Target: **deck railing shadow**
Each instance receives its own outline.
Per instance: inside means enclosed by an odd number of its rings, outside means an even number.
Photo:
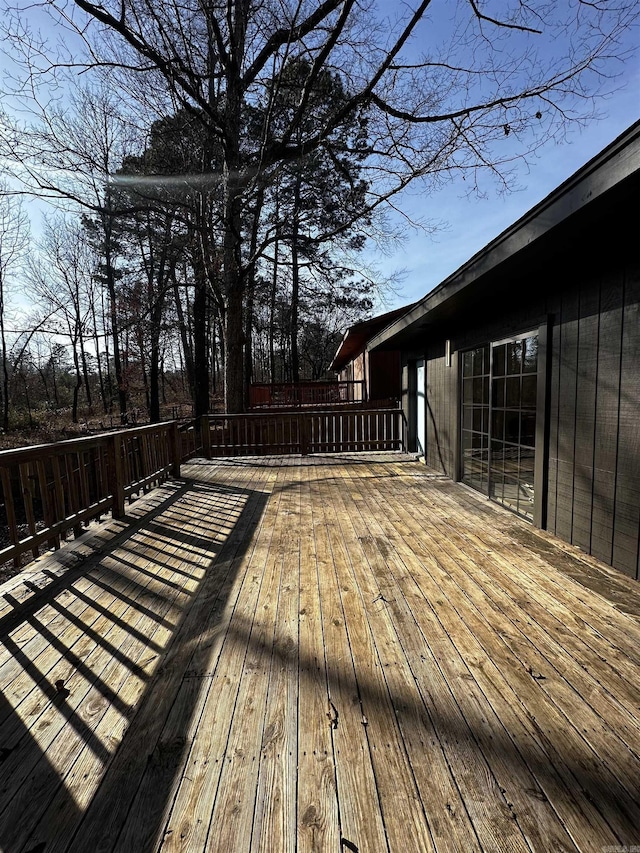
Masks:
[[[578,753],[570,741],[563,743],[562,729],[547,731],[538,723],[529,735],[522,734],[525,726],[513,724],[513,719],[494,726],[468,686],[474,677],[461,659],[462,683],[461,694],[444,696],[430,680],[413,675],[402,688],[381,685],[368,676],[371,667],[359,666],[345,680],[343,660],[332,658],[329,640],[326,660],[327,676],[327,698],[338,713],[336,729],[340,727],[340,714],[348,707],[373,727],[376,713],[396,715],[405,744],[421,745],[410,758],[414,766],[422,762],[417,752],[424,750],[424,762],[432,763],[427,753],[437,744],[442,752],[442,766],[451,762],[450,744],[456,744],[455,755],[466,756],[461,766],[454,767],[450,782],[450,796],[462,796],[457,804],[446,798],[429,802],[429,819],[444,828],[472,791],[480,797],[489,778],[497,800],[508,791],[514,793],[513,779],[521,786],[529,782],[516,806],[504,797],[503,812],[511,821],[517,818],[520,827],[534,842],[533,849],[565,849],[559,839],[557,846],[544,817],[548,792],[555,791],[557,797],[564,798],[569,812],[586,808],[578,820],[620,833],[620,838],[636,838],[638,811],[637,791],[625,789],[585,742]],[[289,643],[280,644],[276,641],[265,651],[276,660],[272,667],[280,670],[280,679],[286,682],[288,670],[294,676],[312,678],[318,661],[299,646],[293,654]],[[230,633],[256,657],[266,654],[250,625],[236,619]],[[504,684],[498,669],[488,657],[486,661],[487,684],[496,678],[495,689],[503,694],[514,691],[514,708],[518,706],[517,686]],[[440,677],[440,665],[425,636],[421,656],[422,666],[428,660],[436,683]],[[470,773],[468,791],[456,792],[454,773],[462,777]],[[573,797],[586,798],[581,806],[570,805]],[[633,776],[635,757],[629,754],[629,770]],[[536,722],[532,709],[522,715]],[[502,776],[494,777],[495,767],[502,768]],[[469,850],[476,845],[470,836]],[[398,751],[402,754],[404,746],[397,744]],[[291,714],[297,714],[297,708],[290,707]]]
[[[30,574],[31,591],[22,602],[16,591],[0,626],[13,645],[16,678],[23,667],[29,680],[38,677],[42,682],[42,715],[50,708],[72,730],[50,760],[38,729],[38,741],[7,698],[0,707],[13,738],[0,744],[0,848],[16,852],[49,851],[133,850],[148,853],[158,848],[177,785],[185,771],[205,692],[215,673],[216,655],[224,636],[252,658],[271,661],[272,670],[285,670],[284,678],[317,680],[318,662],[310,649],[288,640],[264,643],[254,622],[234,611],[233,617],[222,618],[264,511],[270,492],[207,482],[208,464],[201,477],[165,487],[169,496],[148,515],[124,520],[126,526],[92,558],[44,577],[42,589]],[[637,811],[622,786],[611,784],[611,775],[585,743],[582,751],[563,747],[563,733],[535,724],[534,709],[517,696],[518,678],[533,678],[521,668],[513,671],[514,684],[507,684],[502,670],[492,663],[491,648],[474,645],[473,655],[480,660],[474,674],[452,641],[448,650],[457,662],[460,692],[446,692],[442,678],[443,659],[427,629],[411,650],[417,667],[392,684],[393,668],[384,676],[358,661],[348,677],[331,632],[350,633],[349,618],[332,620],[320,586],[316,590],[325,631],[326,692],[320,701],[322,726],[329,732],[326,704],[330,698],[342,716],[330,737],[342,737],[347,704],[368,723],[356,725],[365,741],[378,713],[395,714],[406,743],[412,744],[418,761],[433,748],[433,737],[445,750],[454,743],[458,762],[474,761],[460,770],[472,790],[476,771],[479,780],[492,777],[494,767],[521,782],[529,772],[530,788],[518,787],[521,804],[531,799],[530,812],[515,805],[518,824],[533,832],[546,828],[530,817],[545,808],[545,791],[555,789],[568,799],[577,793],[595,826],[632,827]],[[69,613],[70,630],[78,627],[71,597],[91,600],[91,588],[77,588],[82,581],[113,593],[113,607],[98,607],[102,628],[68,646],[67,664],[72,671],[78,661],[85,668],[56,688],[49,673],[39,671],[38,656],[48,654],[52,621],[42,628],[48,607],[54,620]],[[402,645],[403,603],[391,569],[370,582],[385,595],[382,601],[361,596],[359,606],[369,619],[377,608],[387,607],[396,635],[376,637],[372,627],[370,648],[384,649],[387,638]],[[503,725],[488,726],[476,673],[483,669],[482,689],[496,696],[513,691],[513,714]],[[68,749],[66,773],[90,775],[83,796],[72,796],[58,775],[62,758]],[[447,642],[440,601],[423,599],[432,629]],[[301,548],[304,530],[290,503],[283,525]],[[372,535],[367,547],[380,549],[376,559],[388,563],[387,543]],[[233,681],[210,689],[229,692],[224,701],[231,706],[240,684]],[[96,673],[90,649],[109,658],[117,648],[117,656]],[[257,739],[267,732],[269,721],[256,710]],[[451,801],[429,802],[432,813],[441,808],[444,826]],[[503,811],[509,825],[517,825],[505,797]],[[129,635],[116,646],[112,636],[124,626]],[[303,714],[295,696],[285,713]],[[15,636],[24,625],[32,630],[32,639]],[[128,608],[139,609],[139,621],[127,619]],[[56,638],[64,637],[64,627],[56,622]],[[441,690],[433,690],[429,679],[440,680]],[[38,655],[30,655],[29,641],[39,648]],[[492,789],[500,802],[499,778]],[[103,726],[107,713],[113,718],[110,727]],[[219,786],[220,768],[211,777]],[[143,627],[155,621],[155,630]]]
[[[110,540],[102,534],[97,552],[74,561],[73,549],[62,549],[11,583],[0,608],[0,637],[7,652],[2,670],[4,692],[0,700],[0,850],[28,850],[95,849],[98,837],[108,845],[109,836],[120,826],[191,662],[223,611],[239,562],[261,517],[268,496],[258,490],[230,488],[196,480],[184,480],[164,486],[165,497],[150,513],[122,518]],[[195,710],[195,694],[188,700],[181,696],[181,718],[187,727]],[[93,839],[88,847],[83,840],[87,833]],[[85,790],[77,779],[87,778]],[[152,544],[160,535],[162,546]],[[73,794],[66,786],[73,779]]]

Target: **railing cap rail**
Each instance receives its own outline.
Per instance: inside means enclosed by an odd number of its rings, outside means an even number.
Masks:
[[[50,455],[62,455],[73,450],[74,448],[83,449],[107,444],[110,438],[116,435],[134,436],[160,429],[167,429],[173,425],[174,421],[164,421],[158,423],[102,432],[95,435],[78,437],[66,439],[60,441],[9,449],[0,451],[0,465],[4,466],[22,461],[28,461],[34,458],[40,458]]]
[[[270,418],[287,417],[296,418],[294,417],[313,415],[339,415],[358,416],[366,414],[398,413],[404,411],[399,407],[393,407],[377,408],[373,407],[365,409],[363,408],[358,409],[320,408],[319,409],[299,408],[292,411],[279,411],[275,409],[270,410],[266,409],[258,412],[252,410],[244,413],[212,413],[205,416],[212,420],[217,419],[224,420],[246,418],[255,419],[268,417]]]
[[[304,386],[328,386],[333,387],[337,385],[362,384],[365,380],[349,380],[328,379],[324,380],[301,380],[297,382],[290,381],[274,382],[251,382],[249,387],[259,387],[266,388],[279,387],[294,388]]]

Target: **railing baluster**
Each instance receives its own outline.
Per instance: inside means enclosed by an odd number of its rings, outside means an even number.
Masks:
[[[81,506],[85,507],[90,504],[89,489],[89,485],[87,471],[87,463],[85,453],[82,449],[78,452],[79,475],[79,487],[81,502]]]
[[[147,432],[139,437],[142,467],[142,480],[145,481],[142,489],[145,493],[149,490],[149,485],[146,481],[152,469],[152,458],[150,436]]]
[[[52,466],[55,504],[55,511],[56,521],[61,521],[67,515],[65,501],[65,492],[63,487],[59,456],[55,453],[52,457]],[[63,531],[62,535],[65,536],[66,531]]]
[[[48,485],[44,460],[39,457],[36,461],[36,467],[38,478],[40,495],[42,503],[44,520],[46,528],[51,528],[55,520],[54,513],[51,503],[51,498]],[[58,534],[48,540],[49,547],[57,550],[60,546],[60,538]]]
[[[14,546],[18,544],[19,540],[19,534],[16,517],[11,480],[9,472],[5,467],[0,470],[0,476],[2,481],[5,510],[9,532],[10,541]],[[13,558],[14,567],[19,568],[21,565],[21,560],[19,554],[15,554]]]
[[[32,537],[36,535],[36,529],[35,516],[33,504],[33,493],[31,467],[31,462],[26,462],[19,465],[20,482],[26,519],[29,531]],[[31,550],[34,558],[38,558],[39,552],[38,547],[34,546]]]

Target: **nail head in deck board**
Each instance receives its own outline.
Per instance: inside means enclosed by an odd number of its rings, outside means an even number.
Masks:
[[[414,691],[419,680],[414,674],[416,663],[409,665],[403,645],[405,619],[414,620],[410,610],[398,605],[398,589],[390,582],[391,573],[388,561],[393,549],[392,543],[367,534],[371,527],[373,515],[366,507],[364,515],[358,538],[367,557],[368,566],[357,560],[352,563],[365,602],[383,600],[389,606],[368,609],[367,616],[385,673],[405,747],[425,811],[429,828],[438,851],[463,849],[471,852],[480,849],[477,839],[428,712]],[[350,515],[356,535],[359,529],[358,516]],[[375,593],[384,588],[387,597]],[[379,555],[382,548],[384,559]],[[412,699],[403,698],[413,694]]]
[[[371,631],[353,573],[352,564],[362,561],[360,545],[350,530],[350,513],[344,512],[342,523],[339,523],[335,502],[325,501],[325,511],[330,522],[327,529],[332,533],[332,547],[337,580],[343,592],[341,597],[349,643],[356,670],[364,674],[359,678],[358,687],[362,711],[368,722],[366,729],[385,830],[391,848],[396,849],[403,843],[416,850],[433,850],[433,844],[397,724],[393,705],[377,655]]]
[[[326,500],[323,496],[322,468],[310,487],[314,518],[320,599],[330,697],[340,716],[340,725],[332,731],[336,768],[336,775],[341,828],[344,835],[357,840],[361,850],[384,851],[387,845],[370,751],[365,728],[360,724],[362,713],[358,700],[356,677],[347,634],[344,625],[344,615],[334,567],[336,556],[331,546],[330,523],[325,514]]]

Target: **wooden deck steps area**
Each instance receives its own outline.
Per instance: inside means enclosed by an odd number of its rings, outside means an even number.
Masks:
[[[219,853],[313,851],[320,853],[578,851],[624,850],[640,844],[640,586],[400,453],[342,455],[195,460],[183,467],[183,480],[171,481],[127,506],[126,518],[95,526],[72,545],[36,561],[0,588],[0,849],[6,853],[196,851]]]

